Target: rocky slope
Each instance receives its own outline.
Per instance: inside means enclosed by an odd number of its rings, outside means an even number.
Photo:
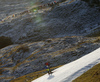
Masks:
[[[68,37],[57,38],[49,39],[42,41],[30,43],[27,43],[9,46],[0,50],[0,67],[1,71],[0,76],[0,81],[3,82],[9,81],[11,80],[27,74],[30,73],[42,70],[44,69],[44,64],[46,61],[50,61],[51,65],[51,67],[55,67],[56,66],[65,64],[75,60],[98,48],[99,46],[100,48],[100,39],[99,37],[97,38],[78,37],[72,36],[74,37],[70,37],[66,36]]]
[[[0,81],[3,82],[8,82],[21,76],[34,72],[39,71],[44,69],[44,64],[47,60],[51,62],[51,67],[53,67],[65,64],[75,60],[100,47],[100,14],[99,7],[97,6],[92,7],[87,4],[86,2],[78,0],[77,1],[73,0],[56,0],[60,3],[59,4],[52,7],[47,5],[48,3],[52,3],[52,0],[44,0],[36,2],[31,0],[29,1],[25,0],[21,1],[15,0],[16,1],[8,0],[3,1],[1,0],[0,11],[1,9],[0,16],[0,36],[10,37],[13,44],[0,49]],[[2,7],[3,3],[6,6]],[[97,36],[98,37],[93,37],[93,36]],[[1,38],[0,40],[3,41]],[[39,7],[42,6],[42,8]],[[87,37],[90,36],[92,37]]]
[[[50,8],[52,7],[47,7],[47,6],[41,9],[36,9],[37,7],[30,9],[31,8],[25,9],[29,11],[25,12],[24,13],[25,10],[23,6],[24,5],[20,5],[19,4],[19,8],[21,6],[22,9],[21,11],[23,10],[23,12],[21,12],[20,11],[20,9],[18,9],[18,12],[13,10],[10,10],[15,14],[13,14],[1,20],[5,20],[1,22],[0,27],[0,36],[3,36],[10,37],[14,43],[22,43],[26,42],[35,41],[43,40],[49,38],[65,36],[72,35],[76,35],[74,36],[80,35],[84,36],[89,35],[92,33],[96,33],[99,32],[100,24],[100,12],[98,8],[99,7],[90,7],[86,2],[82,1],[77,1],[73,2],[70,4],[68,4],[68,1],[64,1],[66,2],[64,3],[59,4],[59,6],[55,6],[52,10]],[[32,6],[36,6],[36,3],[35,5]],[[4,13],[6,13],[5,11]],[[17,13],[19,12],[21,13]],[[13,16],[14,15],[14,18]]]

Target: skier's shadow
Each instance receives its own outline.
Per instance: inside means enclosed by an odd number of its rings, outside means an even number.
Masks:
[[[50,75],[48,78],[49,80],[55,77],[53,76],[55,75]]]

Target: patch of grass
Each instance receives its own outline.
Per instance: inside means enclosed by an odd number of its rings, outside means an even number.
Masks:
[[[0,39],[0,49],[5,47],[9,45],[12,45],[13,43],[11,40],[11,38],[3,36],[1,36]]]
[[[35,72],[22,76],[11,81],[9,82],[32,82],[30,81],[34,80],[47,73],[47,72],[46,68],[45,70],[43,70]],[[51,70],[53,70],[57,68],[62,66],[61,64],[60,66],[52,67]]]
[[[12,79],[15,77],[13,76],[11,77],[1,77],[0,80],[5,79],[7,80]]]
[[[72,81],[73,82],[100,82],[100,63],[96,65],[92,68],[79,77]]]

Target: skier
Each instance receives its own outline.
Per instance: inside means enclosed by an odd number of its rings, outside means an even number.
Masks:
[[[45,63],[45,68],[46,68],[49,75],[53,73],[51,71],[50,68],[50,63],[48,62]]]

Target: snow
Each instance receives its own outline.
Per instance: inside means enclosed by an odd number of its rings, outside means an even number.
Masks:
[[[95,65],[99,63],[100,63],[100,48],[98,48],[98,49],[82,57],[81,58],[74,61],[68,64],[65,64],[65,65],[54,70],[54,73],[51,75],[46,74],[37,79],[32,81],[33,82],[70,82],[85,72],[91,68]]]

